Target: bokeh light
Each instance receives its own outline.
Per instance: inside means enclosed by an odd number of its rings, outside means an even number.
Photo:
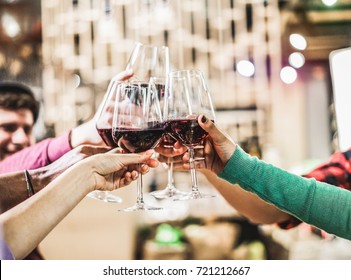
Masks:
[[[305,50],[307,46],[307,41],[306,41],[305,37],[300,34],[294,33],[289,36],[289,41],[291,45],[295,48],[299,50]]]
[[[295,52],[291,54],[290,54],[288,59],[289,61],[289,63],[292,67],[297,68],[297,69],[302,67],[305,63],[305,58],[303,54],[299,52]]]
[[[296,70],[292,67],[288,66],[281,68],[280,76],[282,81],[287,84],[292,84],[297,78],[297,74]]]
[[[255,72],[255,67],[253,63],[247,60],[242,60],[237,63],[237,70],[242,76],[249,77],[253,76]]]

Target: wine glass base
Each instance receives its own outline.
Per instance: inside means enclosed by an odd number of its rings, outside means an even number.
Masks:
[[[87,196],[94,199],[109,203],[121,203],[123,200],[119,197],[115,195],[113,195],[107,192],[103,191],[92,191],[94,192],[90,192]]]
[[[172,199],[175,201],[192,200],[198,199],[202,199],[213,198],[217,196],[215,195],[210,194],[206,194],[199,192],[191,192],[184,196],[179,197]]]
[[[187,192],[183,192],[179,190],[174,187],[166,187],[165,189],[157,191],[154,191],[150,193],[149,194],[158,199],[160,199],[175,198],[186,196],[188,194]]]
[[[138,203],[140,204],[135,204],[134,206],[127,208],[122,209],[118,209],[118,211],[122,212],[126,212],[143,211],[162,210],[164,209],[161,207],[159,207],[147,205],[144,203]]]

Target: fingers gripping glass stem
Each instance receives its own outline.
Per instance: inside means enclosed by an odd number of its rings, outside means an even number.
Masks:
[[[156,210],[160,210],[163,208],[159,207],[146,205],[144,201],[142,186],[143,186],[141,171],[139,174],[139,176],[137,182],[137,199],[136,204],[128,208],[120,209],[118,211],[126,212],[141,211]],[[141,168],[142,164],[138,164],[139,167],[139,171]]]

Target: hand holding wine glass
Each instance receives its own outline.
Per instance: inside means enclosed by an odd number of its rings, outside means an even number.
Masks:
[[[208,132],[208,136],[206,138],[203,151],[204,164],[198,164],[197,166],[199,169],[206,170],[206,169],[218,175],[218,174],[222,172],[225,166],[232,156],[236,149],[236,143],[224,132],[219,128],[209,119],[204,115],[200,115],[198,118],[198,123],[204,130]],[[184,168],[189,168],[189,153],[185,153],[182,158]]]

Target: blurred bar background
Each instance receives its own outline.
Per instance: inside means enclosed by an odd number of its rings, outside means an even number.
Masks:
[[[170,46],[172,68],[199,68],[204,72],[210,87],[217,113],[217,123],[249,152],[290,171],[302,174],[328,158],[338,147],[335,138],[337,131],[329,66],[329,55],[331,51],[351,46],[351,1],[345,0],[93,0],[86,1],[80,0],[0,0],[0,80],[22,80],[34,89],[43,106],[36,130],[37,140],[57,135],[92,118],[101,101],[110,79],[125,68],[129,54],[135,42]],[[116,213],[116,206],[84,200],[41,245],[45,256],[50,259],[72,259],[197,258],[319,258],[317,247],[308,247],[305,242],[316,239],[301,228],[288,231],[279,230],[273,226],[256,226],[247,222],[219,196],[215,200],[176,204],[177,208],[163,214],[147,213],[127,214]],[[150,190],[166,184],[165,168],[161,167],[145,178]],[[135,188],[119,191],[127,203],[133,199]],[[176,183],[186,186],[190,179],[186,173],[176,174]],[[162,234],[169,234],[175,238],[172,242],[162,238]],[[177,246],[157,246],[164,243],[170,245],[173,241]],[[307,246],[303,251],[299,246]]]

